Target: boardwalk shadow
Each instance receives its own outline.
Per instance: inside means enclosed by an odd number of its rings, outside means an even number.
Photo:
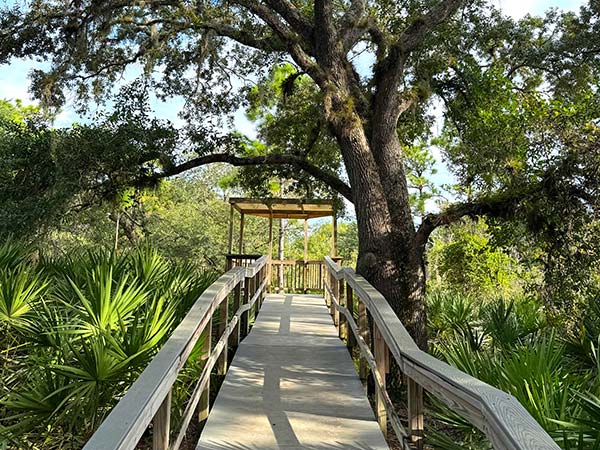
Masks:
[[[347,351],[339,339],[324,305],[316,299],[287,295],[265,303],[257,324],[246,341],[240,346],[198,444],[197,450],[293,450],[297,449],[320,450],[382,450],[388,448],[378,426]],[[311,316],[316,321],[309,327]]]
[[[357,443],[337,443],[313,445],[284,446],[278,447],[272,447],[266,448],[262,446],[250,445],[232,442],[233,443],[208,443],[199,445],[196,450],[269,450],[279,448],[282,450],[297,450],[301,449],[308,450],[372,450],[375,448],[367,444]],[[377,447],[378,450],[381,447]]]

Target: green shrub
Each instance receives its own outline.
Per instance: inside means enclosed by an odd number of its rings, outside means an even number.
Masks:
[[[18,442],[19,447],[41,446],[47,450],[80,448],[143,370],[206,287],[214,281],[215,273],[198,273],[186,264],[176,265],[162,257],[153,249],[143,248],[119,255],[102,251],[89,252],[58,259],[39,258],[38,264],[29,263],[30,259],[12,247],[0,247],[0,261],[6,261],[0,269],[0,324],[13,339],[2,341],[1,357],[2,381],[0,396],[0,442]],[[183,405],[184,400],[176,398],[174,403]],[[191,369],[187,369],[182,376],[188,377]]]

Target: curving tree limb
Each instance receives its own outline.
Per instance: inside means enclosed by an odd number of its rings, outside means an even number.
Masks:
[[[314,165],[305,159],[295,155],[283,154],[273,154],[257,156],[241,157],[228,153],[215,153],[201,156],[171,167],[150,176],[141,179],[139,184],[151,184],[161,179],[180,174],[188,170],[205,165],[215,163],[226,163],[235,166],[247,166],[272,165],[291,166],[304,171],[321,181],[336,191],[350,202],[353,202],[352,192],[350,187],[344,182],[334,175]]]

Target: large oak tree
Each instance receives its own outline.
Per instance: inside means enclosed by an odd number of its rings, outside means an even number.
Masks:
[[[582,16],[550,14],[546,19],[528,19],[517,25],[482,1],[302,0],[88,0],[54,1],[34,0],[27,9],[5,8],[0,15],[0,62],[9,62],[11,57],[40,57],[51,62],[49,71],[32,73],[33,93],[47,105],[61,105],[67,92],[75,93],[82,104],[103,96],[120,78],[128,66],[142,67],[148,83],[159,96],[183,95],[187,100],[188,135],[184,143],[194,149],[184,159],[154,145],[152,151],[139,155],[146,170],[139,172],[139,183],[155,181],[209,163],[224,162],[239,166],[270,165],[302,170],[354,203],[358,223],[359,251],[357,270],[384,294],[420,346],[426,346],[424,250],[431,231],[466,215],[515,216],[518,212],[531,216],[533,205],[575,203],[580,213],[595,212],[596,186],[586,182],[594,178],[590,162],[597,161],[595,143],[595,103],[597,35],[594,29],[597,5],[585,10]],[[282,62],[291,62],[298,70],[287,82],[306,76],[317,90],[315,118],[337,144],[343,165],[341,172],[324,162],[317,149],[299,152],[293,147],[249,155],[232,139],[221,139],[221,117],[237,108],[251,86]],[[447,120],[445,148],[466,193],[464,201],[424,218],[417,228],[411,210],[403,150],[428,131],[428,108],[435,97],[444,104]],[[357,70],[357,55],[364,51],[375,59],[371,68]],[[565,114],[560,108],[585,104],[582,113]],[[563,124],[552,120],[554,112],[568,119]]]

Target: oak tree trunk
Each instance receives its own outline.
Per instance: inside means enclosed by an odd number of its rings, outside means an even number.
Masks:
[[[401,145],[395,130],[395,121],[371,127],[374,138],[368,139],[364,126],[358,115],[348,106],[347,95],[343,90],[336,90],[325,97],[326,112],[333,132],[340,146],[352,190],[357,219],[359,243],[359,252],[356,270],[384,295],[417,344],[425,350],[427,346],[426,317],[424,301],[425,297],[425,281],[422,249],[417,244],[415,237],[415,227],[411,213],[406,179],[403,165]]]
[[[410,101],[401,96],[404,58],[400,49],[391,50],[387,62],[377,63],[374,68],[374,91],[370,100],[362,96],[359,77],[346,57],[346,52],[338,39],[333,18],[333,2],[329,0],[315,0],[315,58],[319,71],[305,61],[296,60],[311,72],[323,95],[325,116],[332,133],[338,142],[351,187],[358,227],[359,249],[357,272],[362,275],[383,294],[418,345],[425,350],[427,345],[426,318],[424,302],[425,294],[425,281],[423,267],[423,247],[416,242],[416,232],[411,212],[401,144],[397,134],[397,125],[400,114],[409,107]]]

